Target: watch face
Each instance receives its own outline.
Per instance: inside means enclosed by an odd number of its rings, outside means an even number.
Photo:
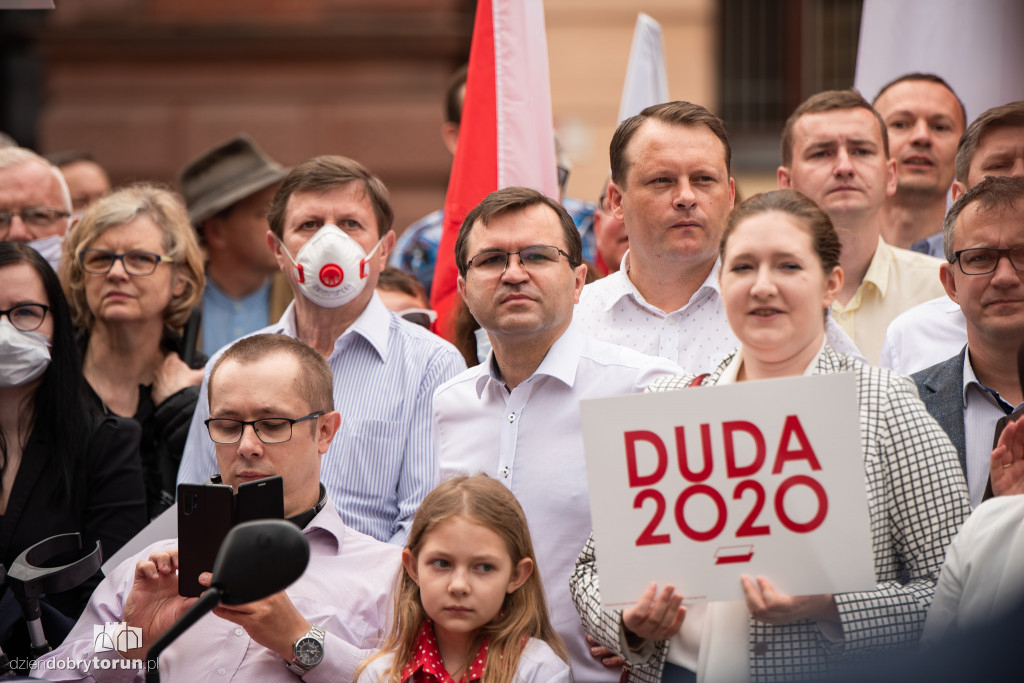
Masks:
[[[323,644],[314,638],[308,636],[299,640],[296,644],[294,648],[296,659],[302,666],[311,667],[317,665],[322,660],[324,653]]]

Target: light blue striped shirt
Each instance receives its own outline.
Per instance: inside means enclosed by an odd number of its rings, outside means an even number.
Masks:
[[[404,321],[386,309],[375,293],[363,313],[336,341],[328,362],[334,377],[334,403],[342,418],[340,427],[322,461],[321,480],[347,526],[380,540],[403,545],[419,502],[433,488],[437,465],[432,440],[432,397],[436,388],[465,369],[463,358],[453,346],[422,327]],[[209,416],[207,389],[208,375],[220,352],[209,359],[178,474],[178,482],[204,482],[217,473],[215,450],[203,421]],[[292,303],[278,322],[259,331],[297,337]]]

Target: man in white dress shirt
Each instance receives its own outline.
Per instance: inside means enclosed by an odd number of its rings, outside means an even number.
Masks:
[[[580,235],[571,218],[558,203],[530,189],[514,187],[493,192],[465,218],[456,243],[457,287],[471,313],[486,331],[493,348],[486,361],[440,386],[434,396],[434,439],[442,478],[457,473],[484,472],[506,485],[519,499],[530,525],[539,569],[547,593],[553,626],[566,642],[576,682],[618,681],[622,670],[606,668],[588,655],[584,633],[569,596],[568,579],[591,528],[578,400],[638,392],[656,378],[677,373],[679,368],[669,361],[591,339],[573,325],[573,307],[583,286],[587,266],[582,264]]]
[[[680,101],[654,105],[621,123],[609,144],[612,181],[608,187],[606,203],[613,217],[624,221],[629,245],[620,270],[585,287],[574,315],[582,332],[592,337],[670,359],[692,374],[710,372],[739,344],[726,321],[718,285],[718,254],[721,235],[734,202],[735,186],[730,173],[731,150],[723,121],[701,105]],[[830,318],[827,327],[828,342],[839,352],[859,355],[853,343]]]

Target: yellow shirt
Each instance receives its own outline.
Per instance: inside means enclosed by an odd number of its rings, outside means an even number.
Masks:
[[[933,257],[890,246],[879,237],[879,243],[862,283],[846,306],[833,302],[833,318],[853,340],[869,363],[877,365],[887,327],[896,316],[911,307],[946,294],[938,275],[942,260]]]

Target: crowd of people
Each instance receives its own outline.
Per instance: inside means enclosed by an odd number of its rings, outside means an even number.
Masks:
[[[797,107],[782,129],[778,189],[738,201],[726,123],[699,103],[656,104],[621,122],[609,143],[609,176],[592,204],[520,187],[498,188],[465,217],[454,247],[462,309],[451,342],[436,335],[428,297],[443,221],[437,211],[396,235],[386,186],[354,158],[324,154],[285,169],[242,133],[193,159],[170,186],[142,182],[114,188],[89,154],[39,155],[17,146],[0,147],[0,560],[6,565],[39,540],[72,531],[110,555],[174,503],[176,484],[216,482],[232,486],[280,475],[285,517],[300,527],[310,546],[310,566],[288,590],[245,605],[220,605],[160,656],[160,672],[167,680],[494,681],[818,681],[866,659],[923,646],[941,647],[1024,598],[1024,556],[1014,542],[1024,531],[1024,427],[1013,422],[1024,405],[1016,358],[1024,339],[1024,101],[996,107],[971,120],[953,89],[939,76],[914,72],[885,85],[872,103],[853,90],[818,92]],[[834,372],[855,377],[875,582],[874,591],[787,596],[761,575],[742,579],[743,602],[685,603],[685,592],[652,584],[625,610],[601,606],[599,549],[593,539],[579,400]],[[142,680],[148,648],[195,600],[178,596],[178,540],[154,541],[107,575],[45,598],[47,637],[60,647],[21,670],[52,680]],[[13,657],[30,651],[16,604],[0,601],[0,646]],[[442,136],[454,153],[465,86],[464,69],[449,83]],[[134,647],[97,649],[94,629],[120,622],[143,633]]]

